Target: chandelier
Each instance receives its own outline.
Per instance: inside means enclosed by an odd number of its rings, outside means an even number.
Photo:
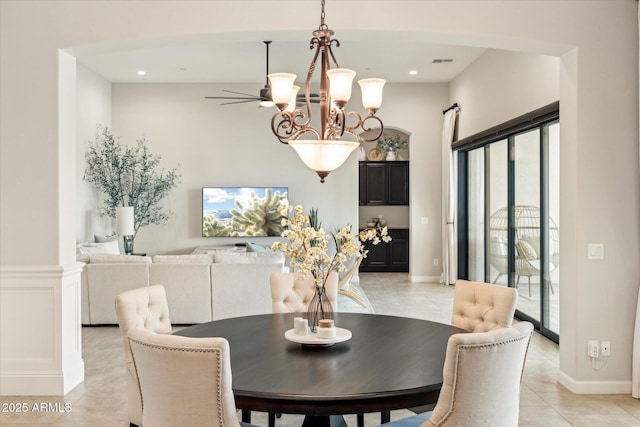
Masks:
[[[363,118],[358,112],[345,112],[344,108],[351,97],[352,82],[356,73],[352,70],[340,68],[332,51],[332,45],[339,47],[341,42],[331,38],[334,32],[325,25],[325,0],[321,0],[321,22],[319,28],[313,32],[313,37],[310,42],[310,48],[316,50],[306,78],[304,102],[307,111],[297,107],[297,94],[300,88],[294,85],[296,74],[276,73],[268,75],[271,86],[272,98],[279,111],[273,117],[271,121],[272,130],[280,142],[291,146],[306,165],[317,173],[322,183],[330,172],[342,165],[353,150],[362,142],[376,141],[383,133],[383,122],[375,115],[382,102],[382,90],[386,80],[373,78],[358,81],[361,88],[363,105],[368,114]],[[319,101],[319,112],[320,124],[319,129],[312,126],[311,94],[310,90],[311,80],[317,65],[320,57],[320,80]],[[341,140],[345,133],[352,135],[357,141]],[[371,128],[366,122],[375,124],[378,131],[370,135]],[[330,61],[335,65],[331,70]]]

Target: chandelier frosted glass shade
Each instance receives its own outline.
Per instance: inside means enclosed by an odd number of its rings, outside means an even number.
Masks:
[[[296,152],[303,162],[320,176],[322,182],[329,173],[342,165],[354,149],[359,146],[359,142],[335,140],[295,140],[288,143]]]
[[[362,97],[362,104],[367,111],[377,111],[380,107],[382,103],[382,99],[383,87],[386,82],[384,79],[372,78],[359,80],[358,83],[361,87]]]
[[[353,70],[340,68],[327,70],[326,74],[329,79],[330,97],[335,104],[342,107],[348,102],[351,96],[353,79],[357,73]]]
[[[293,85],[291,93],[291,97],[288,105],[285,109],[284,111],[291,113],[295,110],[297,103],[297,95],[300,89],[300,87],[295,85]]]
[[[284,108],[289,104],[294,83],[297,76],[295,74],[285,73],[273,73],[268,75],[271,86],[272,101],[280,108]]]

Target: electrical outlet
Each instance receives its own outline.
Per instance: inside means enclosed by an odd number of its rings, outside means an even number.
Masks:
[[[588,343],[588,356],[594,358],[598,358],[599,356],[599,344],[597,340],[589,340]]]
[[[439,264],[439,259],[435,258],[433,261],[434,268],[435,266],[436,268]]]
[[[610,356],[610,342],[608,341],[602,341],[601,346],[601,352],[602,356]]]
[[[587,258],[590,260],[604,260],[604,244],[600,243],[589,243],[588,245],[588,249]]]

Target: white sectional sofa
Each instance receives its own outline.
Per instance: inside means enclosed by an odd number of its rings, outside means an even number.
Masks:
[[[82,323],[86,325],[117,324],[114,301],[116,295],[127,290],[158,284],[165,286],[167,295],[171,322],[175,324],[192,324],[227,318],[271,312],[271,299],[269,278],[271,273],[286,271],[282,254],[267,252],[245,252],[228,250],[189,255],[157,255],[153,257],[109,254],[84,254],[79,256],[79,260],[86,263],[82,275]]]

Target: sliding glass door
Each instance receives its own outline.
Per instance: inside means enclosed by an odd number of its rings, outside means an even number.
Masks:
[[[495,133],[481,144],[476,140],[466,148],[458,148],[460,186],[458,231],[461,251],[459,255],[459,277],[517,288],[519,293],[516,317],[533,322],[538,330],[555,341],[559,341],[559,300],[560,294],[559,271],[560,265],[559,236],[559,126],[557,115],[547,114],[537,122],[529,118],[522,127],[510,126],[511,132]]]
[[[481,282],[485,281],[485,234],[484,230],[485,226],[484,214],[485,206],[484,190],[485,186],[485,170],[483,149],[479,149],[468,152],[468,166],[469,176],[468,185],[469,189],[468,210],[468,250],[469,254],[468,269],[468,279]]]
[[[540,292],[539,288],[541,283],[540,246],[541,235],[540,192],[540,130],[536,129],[514,136],[514,158],[513,162],[514,174],[514,218],[513,222],[515,251],[515,274],[516,286],[519,290],[518,310],[527,315],[539,321],[540,317]]]

